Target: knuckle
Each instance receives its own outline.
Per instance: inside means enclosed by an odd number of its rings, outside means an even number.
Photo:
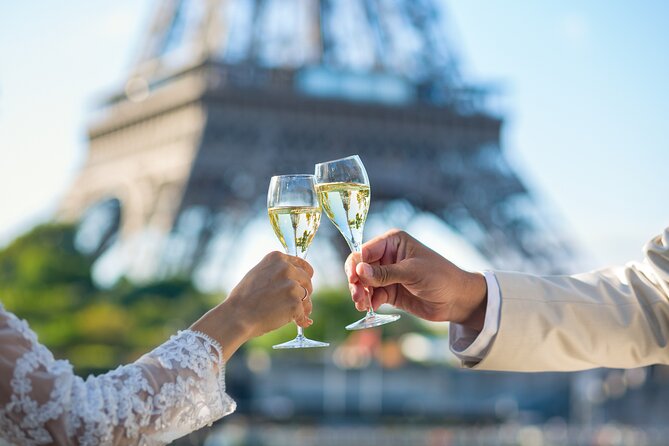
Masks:
[[[284,279],[282,282],[282,287],[285,293],[290,295],[291,296],[296,293],[295,292],[295,283],[293,280],[289,279]]]
[[[279,271],[280,273],[286,276],[288,276],[288,275],[292,269],[292,266],[287,262],[283,262],[280,264]]]
[[[265,256],[266,259],[270,261],[278,261],[282,256],[280,252],[276,251],[272,251]]]
[[[277,260],[276,266],[277,270],[277,273],[284,276],[287,276],[289,271],[290,271],[291,267],[290,263],[284,260],[278,259]]]
[[[397,235],[401,236],[406,234],[407,233],[403,230],[398,228],[395,228],[391,229],[387,232],[391,235]]]
[[[312,275],[313,277],[313,269],[309,263],[303,260],[300,263],[301,266],[305,273],[311,277]]]

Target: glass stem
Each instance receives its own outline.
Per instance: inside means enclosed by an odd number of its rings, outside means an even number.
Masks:
[[[299,258],[303,259],[306,257],[306,253],[302,253],[302,254],[303,255],[297,254],[301,252],[298,248],[298,246],[294,246],[294,250],[292,253],[289,248],[286,250],[286,254],[298,257]],[[304,333],[304,329],[298,325],[296,325],[297,327],[297,339],[301,339],[305,338]],[[293,226],[294,237],[293,240],[297,240],[297,227]]]
[[[373,318],[377,315],[373,309],[371,299],[371,295],[368,291],[367,305],[368,303],[368,310],[366,314],[366,319]],[[356,253],[360,253],[360,257],[362,260],[362,254],[361,245],[360,243],[352,242],[351,245],[351,250]]]
[[[367,319],[372,318],[376,316],[376,314],[372,307],[371,302],[371,297],[372,296],[368,297],[368,304],[369,308],[367,312],[366,317]]]

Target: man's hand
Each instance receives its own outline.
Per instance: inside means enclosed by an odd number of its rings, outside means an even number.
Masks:
[[[462,270],[403,231],[392,230],[362,245],[362,259],[359,253],[350,254],[345,267],[353,300],[358,310],[367,310],[370,297],[374,310],[386,302],[424,319],[432,321],[452,321],[478,330],[482,330],[487,300],[487,289],[485,278],[480,274]]]

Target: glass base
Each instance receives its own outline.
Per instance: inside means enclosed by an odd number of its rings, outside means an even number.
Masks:
[[[271,348],[276,349],[289,349],[308,348],[312,348],[327,347],[331,344],[325,342],[315,341],[307,338],[303,336],[298,335],[296,338],[290,341],[275,345]]]
[[[361,319],[345,327],[348,331],[354,330],[358,330],[376,327],[382,325],[390,323],[400,319],[401,315],[399,314],[380,314],[376,313],[373,315],[368,315]]]

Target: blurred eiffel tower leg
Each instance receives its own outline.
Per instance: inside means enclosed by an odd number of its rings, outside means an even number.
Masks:
[[[541,222],[541,211],[530,192],[507,162],[499,140],[504,119],[487,109],[488,89],[466,84],[459,71],[456,54],[446,34],[449,18],[439,2],[432,0],[354,0],[345,3],[329,0],[294,2],[292,14],[285,14],[285,0],[199,0],[181,1],[161,2],[124,90],[110,96],[93,115],[89,127],[90,150],[82,171],[63,202],[60,217],[74,222],[93,204],[114,197],[121,203],[120,240],[136,240],[134,235],[154,231],[169,237],[185,213],[198,206],[211,215],[223,209],[260,209],[270,175],[313,171],[313,163],[359,153],[370,175],[373,204],[405,199],[417,212],[430,211],[454,227],[495,264],[556,271],[570,260],[568,240],[556,228]],[[206,220],[201,232],[184,251],[180,267],[190,275],[216,235]],[[156,223],[154,210],[160,191],[167,185],[173,190]],[[337,239],[338,252],[347,254],[342,241]]]
[[[240,254],[240,246],[239,241],[250,223],[258,217],[257,213],[250,212],[246,213],[233,213],[219,212],[211,228],[213,237],[203,244],[204,248],[201,256],[197,257],[192,269],[193,273],[199,274],[206,287],[212,289],[220,289],[223,282],[229,286],[234,285],[229,282],[230,272],[235,270]]]

